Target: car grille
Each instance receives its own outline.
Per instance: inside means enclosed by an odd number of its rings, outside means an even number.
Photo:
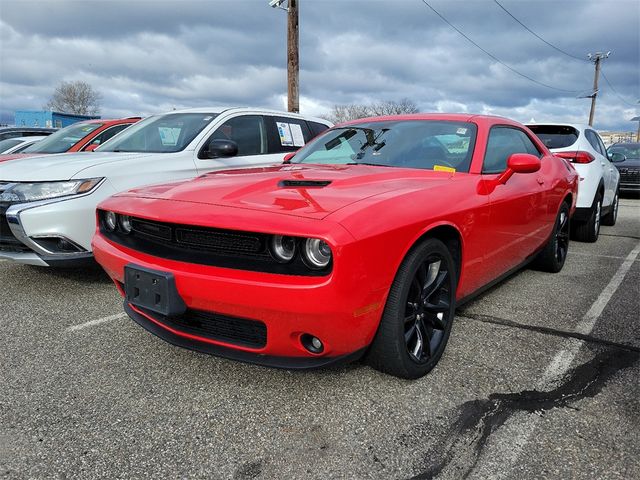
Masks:
[[[310,269],[298,254],[291,262],[283,264],[276,261],[270,253],[269,244],[272,235],[263,233],[221,229],[161,222],[134,217],[130,217],[131,233],[125,234],[119,226],[114,232],[105,227],[105,211],[99,211],[100,231],[105,238],[131,249],[161,258],[190,263],[236,269],[291,275],[314,276],[327,276],[332,268],[332,264],[321,270]]]
[[[189,310],[184,314],[178,317],[165,317],[141,308],[148,315],[163,324],[178,331],[197,336],[226,343],[253,348],[262,348],[266,346],[267,336],[267,329],[265,324],[259,321],[233,317],[215,313],[196,310]]]
[[[621,182],[626,183],[640,183],[640,168],[620,168],[619,170],[620,172]]]
[[[12,205],[7,203],[0,203],[0,251],[22,252],[29,251],[29,248],[17,240],[9,226],[6,215],[6,211]]]

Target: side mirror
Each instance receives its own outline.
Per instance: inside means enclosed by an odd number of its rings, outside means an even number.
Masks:
[[[619,152],[616,152],[612,153],[608,153],[608,156],[611,162],[616,163],[622,162],[626,160],[626,156],[623,154]]]
[[[286,154],[283,159],[283,163],[286,164],[290,163],[291,159],[294,158],[297,152],[291,152],[287,154]]]
[[[534,155],[522,153],[514,153],[507,159],[507,168],[500,176],[497,180],[500,183],[505,184],[514,173],[526,174],[529,173],[534,173],[540,170],[541,166],[541,160]]]
[[[238,147],[237,143],[231,140],[214,139],[209,142],[207,149],[207,158],[227,158],[236,156],[238,153]]]
[[[83,150],[89,152],[93,151],[101,145],[97,143],[94,144],[91,144],[84,148]]]

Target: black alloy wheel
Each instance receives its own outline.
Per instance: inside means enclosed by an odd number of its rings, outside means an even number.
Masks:
[[[404,337],[407,350],[411,358],[418,363],[428,362],[432,357],[432,353],[437,352],[445,333],[447,324],[452,320],[447,317],[451,301],[448,282],[446,281],[449,275],[442,257],[437,254],[431,254],[418,268],[411,283],[406,302],[404,322]]]
[[[568,251],[570,231],[569,230],[569,215],[567,210],[563,208],[559,211],[555,232],[556,260],[559,264],[564,265]]]
[[[555,273],[559,272],[563,267],[566,260],[569,247],[570,235],[570,231],[569,204],[565,201],[561,205],[557,215],[551,235],[547,243],[533,261],[533,267],[545,272]]]
[[[378,330],[367,354],[367,360],[370,365],[379,370],[399,377],[414,379],[424,376],[437,364],[446,346],[454,319],[457,277],[454,261],[447,247],[439,239],[429,238],[414,247],[403,261],[392,284]]]

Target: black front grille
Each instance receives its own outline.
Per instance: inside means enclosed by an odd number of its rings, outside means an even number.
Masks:
[[[128,248],[158,257],[185,262],[228,268],[290,275],[325,276],[331,271],[332,265],[320,270],[310,269],[298,254],[290,263],[278,263],[270,253],[269,244],[272,236],[268,234],[235,230],[229,230],[154,221],[134,217],[130,219],[131,233],[124,233],[120,225],[114,232],[105,227],[105,211],[99,211],[101,232],[104,237]],[[297,239],[299,252],[301,251],[303,239]]]
[[[628,183],[640,183],[640,168],[621,168],[620,171],[621,182]]]
[[[266,346],[267,336],[267,329],[265,324],[259,321],[233,317],[215,313],[193,310],[189,310],[184,314],[178,317],[166,317],[144,310],[146,314],[175,330],[209,339],[252,348],[262,348]]]
[[[6,215],[6,211],[12,205],[8,203],[0,203],[0,251],[29,251],[29,248],[17,240],[9,226]]]

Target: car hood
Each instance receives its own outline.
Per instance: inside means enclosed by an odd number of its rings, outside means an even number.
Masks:
[[[221,171],[207,174],[190,181],[144,187],[119,194],[119,196],[134,196],[139,198],[156,199],[247,209],[299,216],[309,218],[322,219],[341,208],[370,197],[386,193],[429,188],[449,181],[453,173],[401,168],[356,165],[284,165],[273,167]]]
[[[627,158],[627,159],[621,162],[612,163],[619,169],[626,168],[636,168],[640,167],[640,159],[633,159]]]
[[[39,154],[13,153],[12,154],[8,154],[0,155],[0,163],[12,160],[24,158],[31,157],[38,155]]]
[[[87,168],[147,157],[158,154],[150,153],[135,153],[93,152],[82,152],[80,153],[67,153],[42,155],[15,159],[0,163],[0,181],[13,181],[17,182],[30,181],[46,181],[65,180],[82,177],[82,171]]]

